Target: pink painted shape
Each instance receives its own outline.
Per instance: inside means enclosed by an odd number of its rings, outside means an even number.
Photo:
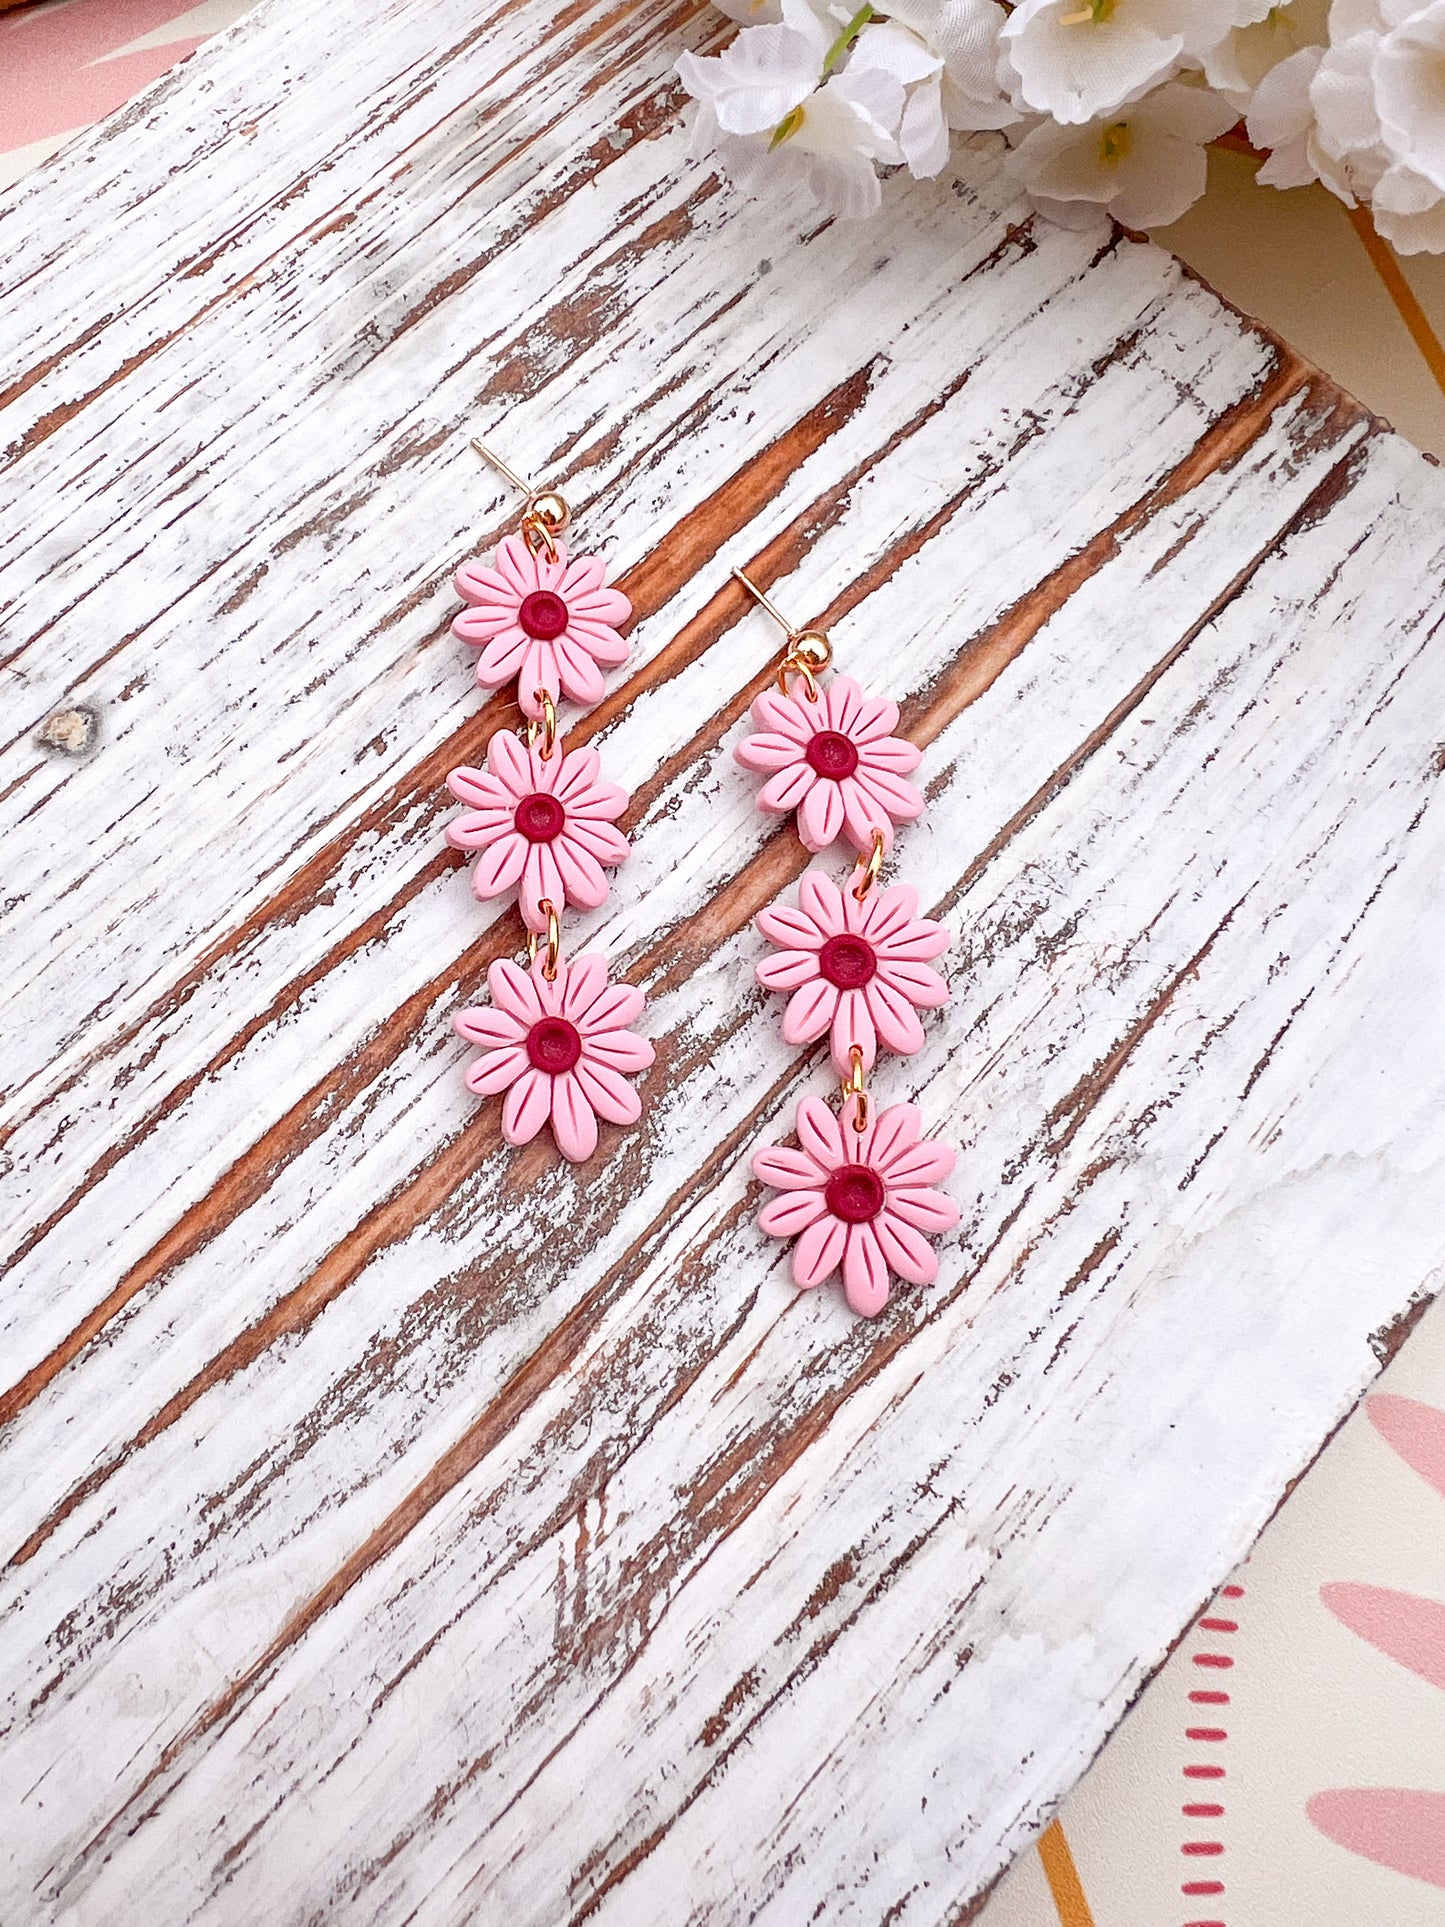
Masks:
[[[1361,1638],[1432,1685],[1445,1689],[1445,1604],[1420,1596],[1363,1583],[1343,1582],[1321,1586],[1320,1597],[1327,1610]]]
[[[201,44],[201,37],[184,37],[152,49],[108,61],[105,55],[189,12],[191,0],[72,0],[70,5],[37,13],[26,11],[0,21],[0,153],[91,124],[114,110]]]
[[[1366,1400],[1366,1412],[1385,1442],[1440,1495],[1445,1498],[1445,1413],[1431,1405],[1394,1395],[1376,1394]]]
[[[1311,1797],[1305,1806],[1309,1820],[1325,1837],[1366,1859],[1439,1888],[1445,1888],[1445,1794],[1413,1789],[1381,1788],[1343,1788],[1323,1791]]]

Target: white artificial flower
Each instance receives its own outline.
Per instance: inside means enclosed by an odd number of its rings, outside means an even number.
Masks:
[[[882,197],[875,163],[897,164],[903,158],[894,133],[904,110],[903,87],[889,75],[875,71],[855,74],[845,70],[836,74],[792,111],[773,133],[739,137],[721,128],[710,101],[700,101],[693,136],[694,154],[711,153],[734,184],[749,195],[804,187],[827,213],[850,220],[876,213]]]
[[[1376,185],[1372,202],[1372,215],[1376,230],[1401,253],[1433,252],[1445,254],[1445,200],[1433,181],[1398,163],[1383,174]]]
[[[686,91],[709,108],[719,127],[726,133],[744,136],[772,131],[806,100],[823,78],[824,63],[834,36],[807,0],[781,0],[781,21],[743,29],[718,56],[701,57],[685,51],[675,64]]]
[[[949,132],[942,105],[943,61],[904,25],[891,23],[866,26],[856,40],[846,71],[851,75],[874,71],[890,76],[903,89],[903,104],[896,134],[897,143],[908,170],[916,179],[936,176],[946,164],[949,151]]]
[[[1445,190],[1445,0],[1437,0],[1402,17],[1378,44],[1373,61],[1374,96],[1384,145],[1394,162],[1434,185],[1437,195]]]
[[[891,19],[911,29],[942,62],[941,105],[948,127],[973,132],[1002,129],[1016,124],[1024,117],[1022,108],[1012,97],[1018,81],[1001,43],[1001,31],[1008,15],[997,0],[897,0],[887,9]]]
[[[1082,124],[1105,116],[1177,71],[1187,58],[1198,58],[1235,26],[1258,17],[1258,0],[1020,0],[1002,29],[1002,37],[1019,78],[1019,94],[1028,107],[1064,124]]]
[[[1165,225],[1178,218],[1204,191],[1207,173],[1205,145],[1227,130],[1236,118],[1234,107],[1200,87],[1172,80],[1145,97],[1083,126],[1046,122],[1029,132],[1007,163],[1040,211],[1070,227],[1085,227],[1104,210],[1130,228],[1143,229]]]
[[[1255,174],[1257,182],[1283,189],[1309,184],[1318,178],[1319,166],[1314,149],[1315,117],[1310,88],[1325,52],[1322,46],[1305,47],[1274,64],[1260,81],[1250,107],[1247,124],[1250,141],[1257,147],[1268,150],[1268,158]]]
[[[1259,0],[1259,18],[1236,26],[1203,55],[1203,68],[1209,84],[1242,111],[1251,106],[1255,91],[1280,63],[1309,48],[1323,48],[1327,41],[1330,0],[1285,0],[1285,5]]]
[[[1368,197],[1388,164],[1374,97],[1373,64],[1381,37],[1378,9],[1373,0],[1335,0],[1331,13],[1331,43],[1319,62],[1309,89],[1315,124],[1309,151],[1322,182],[1349,206]],[[1353,29],[1340,38],[1336,37],[1342,24]]]

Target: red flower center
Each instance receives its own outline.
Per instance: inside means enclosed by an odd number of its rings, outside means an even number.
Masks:
[[[567,627],[569,618],[567,605],[560,596],[551,591],[535,590],[524,596],[518,611],[518,620],[522,628],[533,638],[548,641],[555,640]]]
[[[879,1174],[870,1167],[860,1164],[847,1164],[835,1170],[828,1179],[824,1191],[824,1199],[829,1212],[837,1219],[850,1224],[866,1222],[876,1217],[882,1209],[885,1201],[885,1186]]]
[[[824,978],[840,989],[849,990],[861,988],[872,979],[878,968],[876,955],[871,945],[861,937],[849,934],[831,936],[821,947],[819,953],[819,968]]]
[[[850,738],[836,731],[825,730],[816,732],[811,738],[805,750],[806,760],[819,776],[837,781],[852,776],[859,763],[859,752]]]
[[[566,818],[564,807],[555,796],[544,793],[532,793],[521,800],[514,813],[514,828],[525,838],[534,843],[550,841],[558,835],[565,826]]]
[[[533,1025],[527,1034],[526,1049],[530,1063],[539,1070],[550,1075],[560,1075],[571,1070],[581,1057],[582,1045],[580,1034],[574,1025],[560,1017],[545,1017]]]

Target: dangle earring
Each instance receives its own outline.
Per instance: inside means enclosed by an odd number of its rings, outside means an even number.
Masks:
[[[818,678],[832,665],[832,645],[820,631],[797,631],[740,569],[732,574],[785,631],[776,689],[761,693],[751,707],[755,730],[735,748],[737,762],[768,777],[757,797],[760,808],[779,815],[796,809],[799,839],[815,854],[843,835],[857,852],[856,866],[841,888],[820,869],[803,874],[796,906],[775,905],[759,913],[756,926],[776,949],[755,971],[765,988],[791,993],[781,1026],[787,1043],[807,1046],[827,1034],[842,1090],[838,1113],[816,1095],[800,1098],[794,1123],[800,1149],[771,1145],[754,1153],[753,1172],[779,1194],[760,1211],[759,1226],[772,1237],[795,1238],[792,1273],[799,1288],[814,1288],[841,1267],[847,1303],[862,1316],[875,1316],[888,1301],[890,1272],[917,1286],[934,1281],[938,1259],[926,1238],[958,1223],[958,1206],[932,1185],[953,1170],[955,1152],[923,1136],[921,1111],[906,1102],[875,1112],[865,1081],[881,1047],[903,1055],[918,1051],[926,1040],[918,1013],[946,1002],[948,985],[929,963],[949,945],[945,927],[917,915],[917,893],[909,884],[876,887],[897,824],[918,818],[926,801],[906,778],[922,761],[918,747],[896,736],[899,710],[839,674],[824,691]]]
[[[599,755],[590,747],[565,750],[556,716],[560,697],[591,707],[604,695],[603,667],[620,665],[628,651],[619,629],[632,615],[627,597],[607,586],[601,558],[569,555],[560,539],[572,516],[560,494],[536,489],[478,440],[471,446],[526,496],[518,530],[499,543],[492,566],[464,563],[454,581],[468,608],[452,622],[453,633],[480,650],[475,676],[483,689],[500,689],[516,677],[518,701],[527,721],[523,736],[501,728],[488,741],[485,770],[459,766],[447,776],[448,789],[469,809],[446,830],[450,846],[476,854],[472,890],[483,901],[515,888],[528,937],[528,967],[499,958],[487,970],[492,1006],[458,1011],[453,1027],[483,1053],[466,1072],[467,1087],[480,1096],[504,1093],[502,1135],[514,1146],[530,1141],[548,1122],[562,1155],[579,1162],[596,1150],[599,1118],[622,1126],[637,1122],[641,1103],[627,1077],[653,1063],[653,1046],[629,1029],[645,1007],[643,993],[628,984],[609,985],[605,960],[594,952],[563,960],[559,917],[567,907],[598,908],[610,890],[604,870],[623,862],[631,846],[615,826],[630,801],[627,792],[601,777]]]

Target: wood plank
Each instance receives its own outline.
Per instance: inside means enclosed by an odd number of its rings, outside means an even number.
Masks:
[[[952,1921],[1063,1793],[1180,1627],[1371,1373],[1371,1338],[1434,1284],[1442,1143],[1439,996],[1441,486],[1419,459],[1150,247],[1031,223],[982,151],[949,183],[899,192],[884,225],[817,228],[804,209],[736,211],[684,153],[669,64],[716,25],[692,6],[508,6],[479,21],[460,0],[392,0],[383,34],[268,5],[0,208],[6,292],[0,593],[14,722],[0,754],[15,1008],[2,1117],[15,1192],[2,1320],[5,1901],[28,1918],[467,1920],[711,1919]],[[954,931],[954,1000],[921,1056],[879,1074],[959,1144],[963,1221],[936,1286],[862,1326],[826,1294],[799,1299],[755,1226],[746,1154],[824,1074],[781,1044],[748,922],[802,867],[729,755],[777,639],[725,581],[734,559],[831,628],[842,666],[902,701],[933,804],[897,863]],[[578,498],[587,542],[618,554],[640,616],[628,670],[582,730],[635,792],[632,858],[608,906],[577,924],[650,992],[648,1115],[594,1167],[509,1151],[463,1090],[447,1014],[520,939],[514,913],[479,908],[442,841],[442,775],[514,712],[477,699],[449,622],[451,569],[506,524],[465,434],[500,420],[507,445]],[[97,751],[72,762],[36,747],[36,723],[76,699],[101,712]]]

